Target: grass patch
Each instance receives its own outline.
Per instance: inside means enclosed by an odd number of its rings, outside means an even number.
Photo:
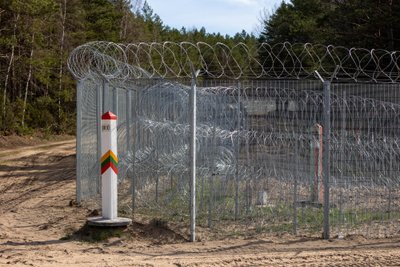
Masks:
[[[107,241],[109,239],[115,237],[120,238],[124,236],[126,227],[115,227],[111,228],[107,227],[95,227],[85,224],[82,228],[77,231],[65,236],[65,237],[61,238],[61,240],[77,240],[85,242],[94,243]]]

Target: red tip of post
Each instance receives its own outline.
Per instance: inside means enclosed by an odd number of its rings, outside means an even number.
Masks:
[[[102,120],[117,120],[117,116],[111,112],[109,111],[105,113],[102,115]]]

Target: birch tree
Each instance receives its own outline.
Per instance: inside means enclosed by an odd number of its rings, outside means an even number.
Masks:
[[[20,16],[18,12],[14,17],[14,22],[12,40],[10,58],[9,56],[9,61],[6,74],[5,76],[5,80],[3,92],[3,99],[2,116],[3,130],[5,126],[6,102],[7,98],[7,91],[9,78],[10,76],[11,68],[13,64],[15,52],[15,48],[17,41],[16,35],[17,25]]]
[[[60,52],[59,73],[59,78],[58,99],[58,117],[60,120],[61,114],[61,102],[62,82],[63,76],[64,56],[65,35],[66,30],[66,26],[67,6],[67,0],[62,0],[62,2],[60,6],[60,10],[61,28],[60,48]]]
[[[32,43],[29,60],[29,67],[28,76],[26,80],[24,96],[23,109],[22,113],[22,117],[21,124],[23,128],[24,126],[25,118],[25,114],[26,110],[27,100],[29,85],[31,80],[32,74],[32,63],[34,51],[34,47],[35,33],[32,33],[32,38],[31,43]]]

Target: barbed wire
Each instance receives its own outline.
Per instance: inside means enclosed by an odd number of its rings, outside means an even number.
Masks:
[[[198,172],[202,175],[210,176],[214,173],[221,175],[233,175],[238,172],[242,181],[259,173],[269,173],[280,179],[287,179],[287,172],[280,173],[276,170],[293,171],[293,161],[287,160],[292,156],[297,145],[304,162],[308,158],[312,144],[319,142],[315,129],[316,123],[321,123],[322,117],[323,98],[321,90],[302,90],[270,86],[266,87],[248,86],[240,89],[234,86],[215,86],[213,87],[198,87],[197,114]],[[397,137],[400,131],[397,127],[389,127],[388,123],[396,125],[400,118],[400,104],[380,100],[365,96],[350,95],[345,97],[332,93],[331,98],[332,127],[331,144],[333,162],[341,164],[332,164],[332,170],[337,180],[352,177],[361,177],[372,180],[371,184],[381,184],[381,177],[388,178],[388,171],[398,167],[390,165],[400,156],[400,143]],[[128,165],[133,165],[145,172],[168,173],[172,171],[188,172],[188,157],[189,147],[187,142],[190,131],[188,123],[189,117],[189,97],[190,87],[179,83],[166,81],[158,83],[143,90],[140,101],[140,111],[133,127],[139,126],[139,131],[143,137],[135,155],[130,155],[126,160]],[[250,153],[251,161],[243,160],[244,148]],[[390,156],[392,161],[381,161]],[[302,162],[303,167],[310,163]],[[269,156],[268,164],[264,159]]]
[[[68,62],[68,66],[73,75],[78,79],[82,79],[90,74],[97,74],[109,79],[123,79],[192,77],[192,67],[199,69],[203,77],[238,79],[250,78],[265,79],[269,78],[278,79],[287,79],[314,78],[315,69],[325,78],[331,78],[337,65],[338,71],[333,78],[340,80],[384,82],[396,82],[400,80],[400,51],[390,51],[381,49],[347,48],[342,46],[324,45],[305,43],[286,43],[270,44],[266,43],[250,46],[240,42],[232,46],[223,43],[209,44],[202,42],[193,43],[189,42],[176,42],[119,44],[110,42],[98,41],[81,45],[71,52]]]

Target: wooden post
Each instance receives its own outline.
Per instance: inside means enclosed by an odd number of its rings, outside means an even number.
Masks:
[[[323,164],[322,166],[323,160],[323,127],[319,124],[315,124],[315,129],[318,136],[318,140],[316,142],[312,142],[310,146],[311,151],[310,156],[311,154],[311,160],[310,164],[311,172],[311,202],[319,203],[323,201],[323,197],[324,189],[322,180],[323,178]],[[314,129],[311,130],[314,131]]]
[[[316,124],[318,136],[318,143],[319,141],[318,148],[319,146],[318,152],[318,156],[317,171],[318,183],[317,181],[318,186],[317,188],[319,196],[318,195],[318,199],[321,203],[323,200],[324,193],[323,174],[323,128],[321,125],[317,124]]]

